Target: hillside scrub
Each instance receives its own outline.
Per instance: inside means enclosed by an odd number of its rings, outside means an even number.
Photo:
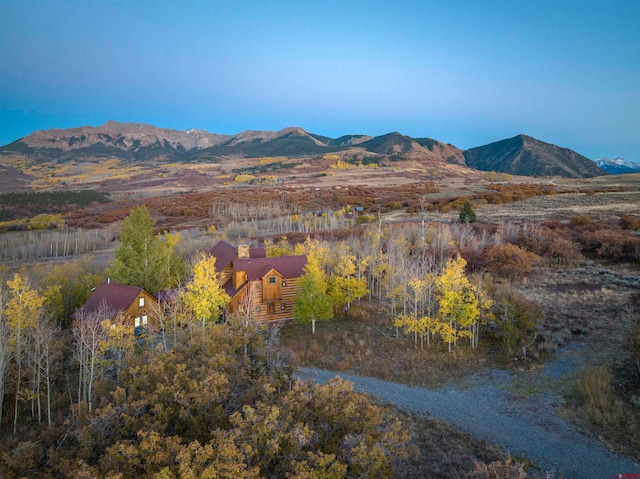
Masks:
[[[390,477],[398,458],[406,457],[408,434],[382,407],[373,405],[363,395],[354,393],[350,384],[337,380],[326,385],[292,382],[291,367],[274,351],[269,332],[233,318],[228,324],[207,324],[204,328],[181,309],[179,324],[172,332],[177,339],[168,352],[156,347],[158,337],[151,335],[144,341],[134,341],[133,328],[111,328],[111,322],[76,318],[74,345],[82,342],[84,354],[57,361],[61,367],[49,370],[53,397],[47,428],[40,418],[40,394],[24,396],[21,391],[32,390],[39,372],[28,359],[35,344],[54,345],[53,339],[36,344],[37,325],[44,300],[16,274],[0,298],[7,308],[0,308],[0,341],[8,337],[4,332],[20,332],[16,343],[19,347],[8,364],[1,361],[11,372],[0,391],[15,407],[14,434],[4,434],[0,446],[4,452],[0,461],[0,474],[4,477],[109,477],[116,473],[126,477],[152,477],[169,472],[178,477],[224,471],[246,477],[284,477],[289,474],[366,475],[372,477]],[[69,378],[77,375],[76,364],[89,354],[98,356],[89,392],[76,403],[67,391]],[[67,327],[58,333],[66,339],[54,349],[60,354],[69,354],[62,346],[74,333]],[[24,289],[24,308],[16,300]],[[37,417],[32,406],[37,398]],[[31,322],[15,322],[28,317]]]

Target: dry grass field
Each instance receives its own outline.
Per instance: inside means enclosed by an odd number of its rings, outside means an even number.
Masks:
[[[481,341],[479,349],[473,350],[466,347],[456,348],[452,354],[446,353],[446,346],[437,340],[424,349],[415,349],[413,339],[402,335],[397,336],[388,316],[380,309],[365,307],[369,312],[366,320],[334,320],[316,324],[316,334],[312,336],[310,325],[290,324],[282,328],[281,336],[284,344],[290,349],[297,364],[331,370],[348,372],[364,376],[369,376],[391,381],[422,386],[436,386],[445,384],[450,381],[459,380],[468,374],[499,363],[496,347],[489,340]]]

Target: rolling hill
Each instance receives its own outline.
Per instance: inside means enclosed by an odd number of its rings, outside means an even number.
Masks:
[[[594,162],[572,150],[544,142],[522,134],[515,137],[503,140],[479,147],[466,150],[464,154],[467,166],[478,170],[502,172],[511,174],[527,176],[558,176],[570,178],[583,178],[599,176],[607,173],[597,166]]]

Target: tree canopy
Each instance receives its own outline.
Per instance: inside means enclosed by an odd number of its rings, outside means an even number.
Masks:
[[[199,260],[195,263],[193,270],[193,279],[187,284],[186,289],[181,295],[183,301],[186,307],[192,311],[196,319],[202,322],[203,326],[208,322],[214,321],[218,320],[224,307],[229,303],[230,299],[220,285],[218,279],[218,275],[215,270],[215,266],[216,258],[210,255],[202,255]]]
[[[302,323],[312,323],[312,332],[315,333],[315,322],[319,320],[327,320],[333,318],[333,303],[331,298],[328,293],[328,282],[326,274],[322,268],[316,256],[312,254],[308,256],[307,264],[305,267],[305,272],[298,281],[298,291],[295,296],[293,310],[296,321]]]
[[[116,281],[124,284],[142,287],[149,292],[154,293],[178,284],[185,269],[184,260],[175,254],[175,249],[180,240],[180,235],[165,235],[163,239],[153,234],[153,221],[148,210],[144,205],[133,208],[128,216],[124,221],[120,231],[120,245],[115,254],[115,258],[111,268],[110,273]]]
[[[477,217],[472,205],[469,201],[465,201],[461,209],[459,217],[461,223],[471,223],[476,221]]]

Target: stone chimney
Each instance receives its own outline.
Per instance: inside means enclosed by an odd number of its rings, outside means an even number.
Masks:
[[[245,244],[243,244],[238,246],[238,250],[237,253],[238,259],[249,259],[250,257],[250,249],[249,245]]]

